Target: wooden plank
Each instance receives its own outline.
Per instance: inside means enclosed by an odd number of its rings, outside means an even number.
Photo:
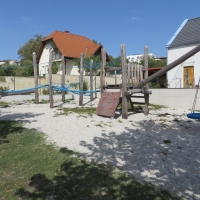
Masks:
[[[139,72],[140,71],[139,68],[139,64],[137,64],[137,83],[141,82],[140,81]]]
[[[143,75],[142,66],[139,66],[140,72],[140,81],[144,80],[143,79]]]
[[[127,119],[128,117],[127,99],[126,95],[125,92],[126,94],[127,80],[127,75],[126,71],[127,71],[126,59],[126,55],[125,44],[121,44],[121,58],[122,74],[122,117],[123,119]]]
[[[148,77],[148,48],[146,45],[144,48],[144,66],[146,71],[144,73],[144,79],[147,79]],[[146,94],[144,95],[145,99],[145,104],[144,111],[144,115],[148,115],[149,113],[149,108],[148,110],[149,104],[149,94]],[[143,88],[145,90],[143,91],[147,91],[149,88],[149,87],[147,83]]]
[[[50,108],[53,108],[53,95],[52,80],[52,59],[53,49],[50,50],[49,59],[49,94],[50,104]]]
[[[133,63],[131,63],[130,67],[131,67],[130,71],[131,69],[131,85],[132,87],[134,83],[133,82]]]
[[[35,88],[39,87],[38,86],[38,72],[36,58],[36,54],[37,53],[33,52],[33,60],[34,74],[34,80]],[[35,104],[39,104],[39,93],[38,89],[35,89]]]
[[[62,57],[62,78],[61,85],[64,86],[65,86],[65,79],[66,69],[65,58],[63,54]],[[65,91],[62,91],[62,102],[65,102]]]
[[[82,91],[83,91],[83,65],[84,55],[82,52],[80,55],[80,69],[79,84],[79,90]],[[83,106],[83,93],[79,93],[79,106]]]
[[[93,60],[90,60],[90,90],[93,91],[93,68],[92,70],[93,64]],[[93,93],[91,93],[90,100],[91,101],[93,101]]]
[[[135,96],[131,95],[131,98],[144,98],[144,96]]]
[[[103,92],[99,102],[98,106],[96,110],[96,114],[99,115],[105,116],[108,117],[113,117],[115,114],[116,109],[119,103],[119,101],[121,97],[121,92]]]
[[[127,68],[128,66],[127,73],[127,78],[128,80],[127,89],[131,88],[130,87],[130,63],[128,63],[128,64]]]
[[[143,102],[131,102],[134,104],[145,105],[145,103]]]
[[[136,64],[134,64],[134,87],[137,83],[137,71],[136,73],[137,69],[136,71],[137,67],[136,69]]]
[[[122,68],[120,67],[115,67],[105,66],[105,70],[108,71],[122,70]]]

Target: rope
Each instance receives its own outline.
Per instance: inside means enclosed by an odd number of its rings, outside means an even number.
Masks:
[[[194,113],[196,102],[198,94],[198,90],[200,86],[200,77],[198,83],[195,96],[192,108],[191,113]]]
[[[22,92],[26,92],[34,90],[43,88],[48,87],[49,87],[48,83],[47,85],[41,85],[37,87],[24,89],[22,90],[12,90],[4,91],[1,93],[5,94],[14,93]]]

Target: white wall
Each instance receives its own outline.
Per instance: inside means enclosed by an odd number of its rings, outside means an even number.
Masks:
[[[47,42],[44,46],[44,48],[43,48],[39,62],[39,75],[43,76],[41,75],[48,73],[49,56],[49,50],[51,46],[50,47],[50,42]]]
[[[194,66],[194,73],[195,81],[195,85],[198,84],[198,80],[200,76],[200,51],[193,56],[191,57],[181,64],[169,71],[167,74],[168,83],[170,88],[175,88],[175,86],[179,87],[180,86],[180,82],[179,81],[181,78],[181,87],[183,87],[183,68],[187,66]],[[186,47],[169,49],[168,52],[168,59],[167,61],[169,65],[171,63],[186,53],[194,48],[196,46],[190,46]]]

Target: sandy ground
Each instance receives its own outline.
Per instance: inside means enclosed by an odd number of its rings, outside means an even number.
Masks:
[[[86,115],[82,116],[72,113],[68,115],[56,115],[60,112],[59,107],[77,107],[78,101],[76,100],[63,104],[59,101],[55,102],[53,110],[49,108],[49,104],[41,104],[37,105],[26,102],[24,103],[21,98],[19,104],[15,103],[8,107],[0,107],[0,120],[18,120],[23,122],[25,127],[38,129],[46,134],[47,142],[51,142],[57,147],[66,147],[79,153],[81,157],[89,160],[111,164],[118,167],[139,181],[146,181],[160,186],[164,189],[169,190],[172,194],[186,197],[186,199],[200,199],[200,121],[187,118],[186,114],[190,112],[189,110],[170,108],[163,108],[159,110],[150,110],[148,117],[141,113],[130,113],[127,120],[122,119],[120,113],[116,112],[115,118],[104,118],[94,114],[92,117]],[[91,104],[87,98],[84,98],[85,106],[94,107],[99,103],[97,99]]]

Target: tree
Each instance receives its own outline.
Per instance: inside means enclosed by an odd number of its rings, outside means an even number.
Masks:
[[[29,39],[24,45],[19,48],[18,53],[18,54],[21,59],[21,63],[23,63],[24,60],[27,60],[32,61],[32,54],[33,52],[37,52],[43,38],[43,36],[38,34],[35,34],[33,38]]]
[[[52,62],[52,74],[57,74],[58,70],[58,66],[57,66],[56,62]]]
[[[148,56],[148,66],[149,68],[158,67],[162,67],[167,65],[167,64],[166,60],[156,60],[154,56]],[[143,67],[144,65],[144,58],[143,56],[140,60],[140,63]]]

